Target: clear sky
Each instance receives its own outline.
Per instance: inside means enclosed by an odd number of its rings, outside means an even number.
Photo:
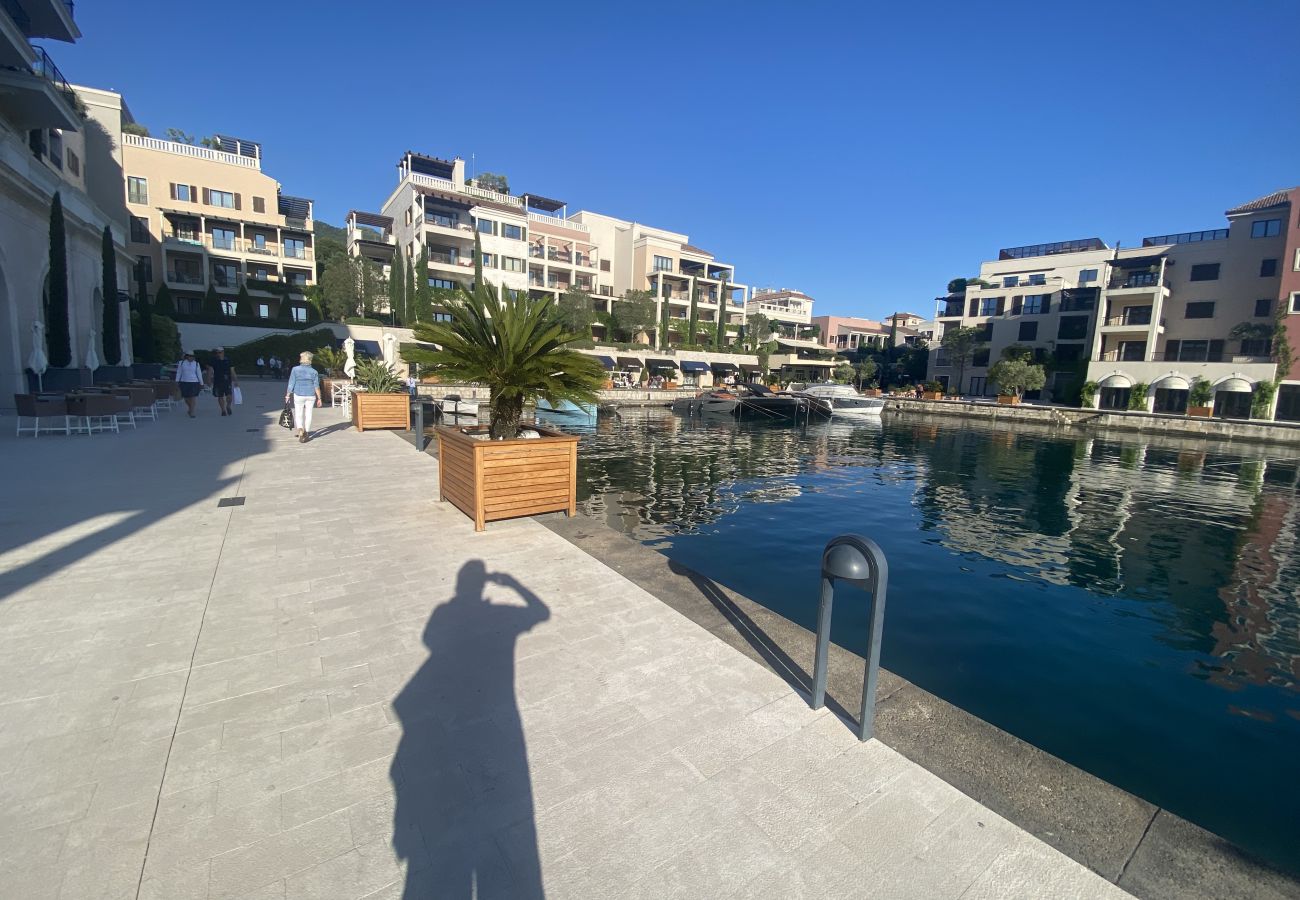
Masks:
[[[45,43],[70,81],[122,91],[136,118],[160,136],[169,125],[200,135],[218,132],[263,142],[266,168],[287,193],[314,198],[317,217],[340,226],[349,208],[377,210],[395,183],[395,164],[406,149],[475,161],[479,171],[505,172],[513,188],[679,232],[735,266],[745,284],[799,288],[818,299],[817,312],[879,316],[901,308],[928,315],[950,277],[971,274],[1000,247],[1094,236],[1131,245],[1147,235],[1223,226],[1223,209],[1300,181],[1300,0],[1052,3],[801,2],[583,3],[263,2],[241,4],[79,0],[75,14],[85,38],[75,46]]]

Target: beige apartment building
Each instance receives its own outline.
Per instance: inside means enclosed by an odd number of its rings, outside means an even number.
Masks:
[[[528,291],[531,296],[559,296],[572,288],[591,294],[598,312],[609,313],[629,290],[648,290],[656,300],[657,322],[661,321],[666,305],[670,324],[668,344],[690,343],[685,334],[692,294],[698,290],[697,319],[704,324],[724,321],[729,336],[738,333],[747,286],[736,282],[734,266],[716,260],[712,254],[689,244],[689,236],[583,210],[569,215],[566,202],[536,194],[507,194],[485,188],[466,176],[464,159],[447,160],[408,151],[398,163],[398,183],[377,213],[352,210],[348,218],[348,252],[387,266],[399,246],[405,258],[417,261],[428,251],[428,283],[435,288],[469,287],[473,281],[475,237],[481,243],[483,274],[488,283],[514,291]],[[603,324],[594,327],[596,339],[606,338]],[[657,327],[649,331],[658,344]]]
[[[1227,210],[1227,227],[1149,236],[1135,248],[1113,249],[1096,238],[1001,250],[998,260],[982,263],[978,283],[968,285],[963,294],[939,298],[938,318],[942,327],[973,326],[983,329],[985,342],[958,383],[959,368],[937,347],[931,357],[931,374],[954,392],[985,396],[997,390],[988,380],[988,367],[1011,345],[1026,346],[1058,367],[1044,394],[1046,400],[1062,393],[1081,367],[1087,380],[1099,385],[1094,404],[1109,409],[1135,408],[1174,413],[1186,411],[1189,386],[1199,377],[1211,383],[1216,416],[1250,417],[1253,392],[1262,383],[1280,381],[1278,394],[1267,416],[1300,421],[1300,381],[1293,372],[1278,373],[1272,337],[1279,313],[1288,332],[1296,330],[1300,306],[1287,275],[1300,271],[1293,188]],[[1143,391],[1135,402],[1132,390]]]
[[[255,142],[219,135],[220,149],[126,133],[122,138],[126,203],[129,214],[129,249],[137,260],[137,274],[151,297],[165,284],[180,315],[197,315],[209,286],[216,290],[223,316],[235,317],[240,287],[247,289],[254,318],[305,321],[309,317],[302,293],[315,279],[312,200],[283,194],[277,181],[262,171],[262,146]]]
[[[104,227],[109,227],[116,258],[118,287],[129,285],[130,258],[126,253],[126,219],[121,197],[120,163],[116,156],[122,124],[131,117],[119,94],[71,86],[59,71],[47,42],[73,42],[81,37],[70,4],[55,0],[8,0],[0,5],[0,380],[0,408],[13,408],[15,395],[30,389],[26,369],[38,344],[48,358],[47,312],[51,207],[56,192],[63,207],[66,243],[70,363],[45,373],[44,387],[63,388],[90,380],[92,365],[107,358],[103,342],[104,303],[101,247]],[[115,349],[126,367],[131,363],[128,305],[119,302],[116,307],[121,337]]]

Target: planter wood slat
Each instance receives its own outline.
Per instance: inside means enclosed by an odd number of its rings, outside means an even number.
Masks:
[[[486,433],[486,426],[440,426],[435,431],[438,440],[440,499],[451,503],[474,520],[476,532],[484,530],[486,522],[561,510],[572,516],[576,514],[576,470],[578,437],[536,425],[529,425],[541,434],[540,438],[502,441],[480,440],[471,435]]]
[[[352,412],[353,424],[360,433],[368,429],[387,428],[410,429],[410,395],[405,393],[370,393],[363,391],[353,393],[352,404]]]

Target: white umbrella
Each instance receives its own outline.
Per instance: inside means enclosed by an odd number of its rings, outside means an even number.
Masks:
[[[92,374],[101,364],[96,348],[99,342],[99,335],[97,331],[92,329],[89,336],[89,344],[85,360],[85,367],[90,370]]]
[[[383,339],[383,352],[385,364],[392,368],[396,361],[396,336],[390,332],[385,332]]]
[[[344,369],[345,373],[349,379],[355,378],[356,369],[355,352],[355,342],[353,338],[349,336],[344,342],[344,346],[347,358]]]
[[[43,389],[42,377],[48,368],[48,358],[45,351],[44,324],[38,320],[33,322],[33,348],[26,366],[37,375],[38,381],[38,391]]]

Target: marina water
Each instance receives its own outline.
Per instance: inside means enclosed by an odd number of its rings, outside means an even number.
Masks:
[[[774,426],[682,418],[662,409],[628,410],[588,430],[580,447],[580,509],[808,628],[815,624],[820,549],[833,535],[853,530],[878,540],[889,556],[891,580],[882,659],[884,666],[977,716],[1293,871],[1300,870],[1300,781],[1294,768],[1300,737],[1300,526],[1298,452],[1289,448],[1107,437],[1013,425],[984,426],[954,418],[886,416],[882,422]],[[865,603],[837,603],[834,641],[860,653],[865,643]]]

